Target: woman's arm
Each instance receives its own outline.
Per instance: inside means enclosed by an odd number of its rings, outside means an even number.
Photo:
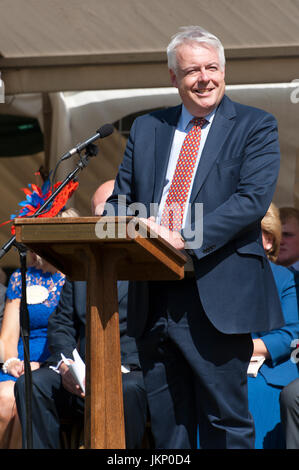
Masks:
[[[2,352],[3,356],[2,360],[6,365],[6,371],[15,377],[19,377],[23,372],[24,366],[22,361],[18,360],[18,343],[20,335],[20,324],[19,320],[20,304],[20,299],[17,298],[12,300],[8,299],[6,300],[0,337]],[[11,360],[6,363],[9,359]]]
[[[253,356],[262,356],[266,358],[266,359],[270,357],[269,351],[268,350],[263,340],[259,338],[255,338],[254,340],[253,338]]]
[[[18,343],[20,335],[20,324],[19,320],[20,304],[20,299],[11,299],[6,300],[0,337],[2,344],[3,349],[4,361],[11,357],[18,357]]]

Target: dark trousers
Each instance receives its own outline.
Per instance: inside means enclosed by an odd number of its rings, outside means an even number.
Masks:
[[[61,448],[60,433],[61,419],[71,417],[83,417],[84,413],[84,400],[76,396],[69,393],[63,388],[60,375],[47,367],[42,367],[32,373],[32,423],[33,445],[33,449],[57,449]],[[147,403],[142,374],[142,371],[133,371],[126,374],[122,374],[123,386],[124,408],[125,427],[126,447],[129,449],[140,448],[145,430],[147,415]],[[18,412],[22,428],[23,447],[26,447],[26,419],[25,384],[24,375],[17,380],[15,387],[15,394]]]
[[[253,347],[250,334],[229,335],[219,332],[206,317],[199,299],[195,281],[188,280],[177,282],[152,283],[150,289],[150,315],[145,334],[138,341],[139,355],[143,371],[151,418],[151,427],[157,449],[188,449],[197,447],[197,428],[200,435],[200,447],[207,449],[254,449],[254,424],[248,409],[247,370]]]

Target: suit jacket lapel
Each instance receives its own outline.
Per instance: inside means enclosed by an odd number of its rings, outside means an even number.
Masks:
[[[155,153],[155,178],[154,197],[154,201],[159,203],[162,195],[167,168],[174,134],[181,111],[181,105],[171,109],[170,113],[164,115],[159,123],[156,128]]]
[[[197,170],[194,181],[190,201],[192,204],[206,179],[222,148],[235,122],[235,109],[233,103],[225,95],[217,110],[206,141]]]
[[[195,177],[191,195],[190,204],[194,201],[218,156],[234,124],[234,119],[236,114],[234,106],[232,102],[228,97],[225,96],[219,106],[214,119],[198,166],[197,173]],[[155,155],[155,175],[154,202],[160,202],[164,185],[165,178],[174,134],[181,111],[181,105],[168,110],[162,115],[160,121],[156,126]]]

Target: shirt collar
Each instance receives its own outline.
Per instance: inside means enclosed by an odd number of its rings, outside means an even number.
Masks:
[[[187,131],[186,130],[190,122],[194,117],[186,108],[183,104],[182,106],[182,110],[180,118],[178,124],[178,128],[183,131]],[[212,122],[216,112],[216,109],[206,116],[205,117],[205,118],[210,124]],[[206,123],[204,127],[207,125]]]

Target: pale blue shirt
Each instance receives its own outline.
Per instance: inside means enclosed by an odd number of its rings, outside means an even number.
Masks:
[[[160,223],[163,209],[170,187],[173,177],[180,151],[184,140],[192,125],[190,122],[194,117],[189,112],[183,105],[181,115],[175,132],[169,159],[163,191],[158,211],[157,222]],[[186,203],[186,208],[190,199],[193,183],[202,152],[212,123],[215,115],[215,111],[204,117],[207,121],[202,128],[200,145],[195,166],[191,183]],[[185,210],[184,213],[182,228],[183,228],[186,220],[187,210]]]

